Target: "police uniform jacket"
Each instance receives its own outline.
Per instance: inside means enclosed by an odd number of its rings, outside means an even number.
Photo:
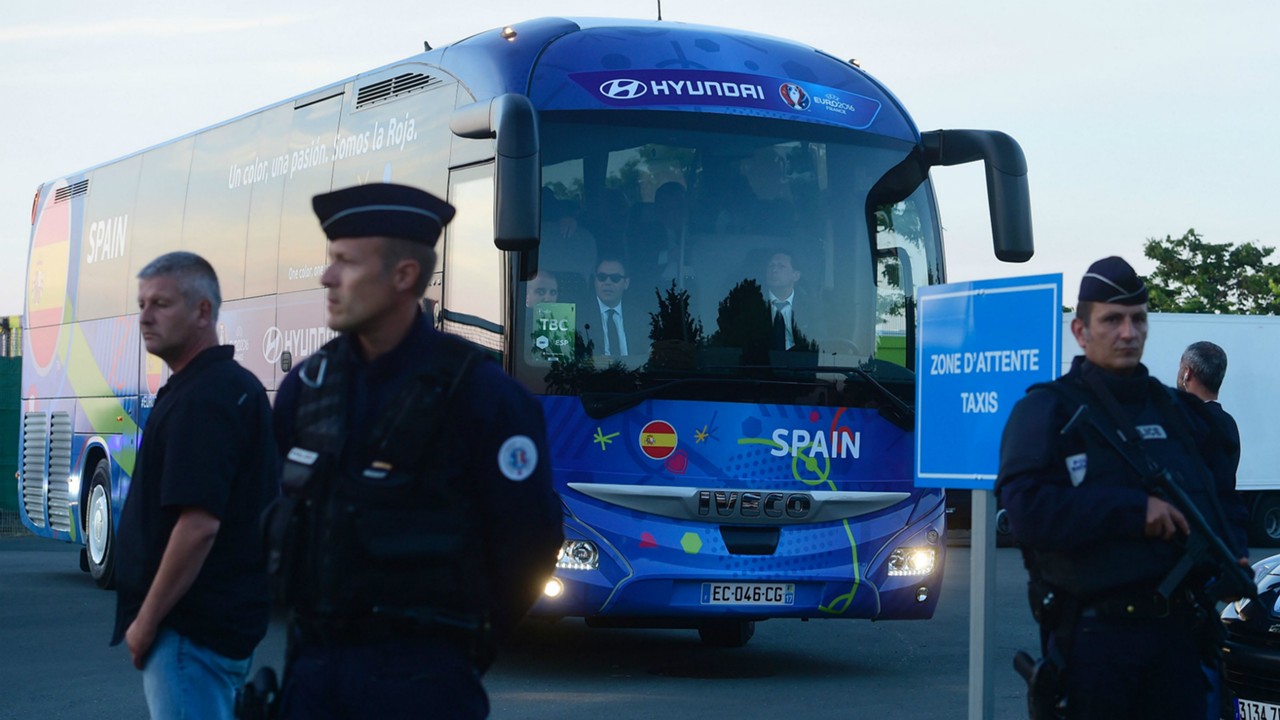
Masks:
[[[1174,543],[1144,536],[1148,491],[1134,470],[1080,420],[1072,422],[1077,405],[1047,387],[1035,387],[1013,407],[1003,435],[997,489],[1017,540],[1050,566],[1046,577],[1085,597],[1121,588],[1153,588],[1169,571],[1180,555]],[[1205,518],[1216,526],[1225,543],[1241,558],[1247,554],[1242,520],[1245,507],[1234,490],[1234,475],[1227,462],[1224,447],[1212,432],[1196,398],[1179,391],[1173,398],[1172,409],[1182,414],[1183,428],[1190,428],[1194,448],[1179,442],[1174,420],[1163,416],[1153,397],[1154,392],[1175,393],[1150,378],[1144,365],[1127,377],[1108,372],[1077,356],[1069,373],[1054,382],[1086,387],[1085,378],[1094,373],[1108,388],[1141,437],[1143,450],[1157,463],[1180,477],[1183,487]],[[1105,412],[1096,401],[1088,412]],[[1224,511],[1221,515],[1213,506],[1214,498]],[[1214,521],[1225,515],[1228,527]]]
[[[562,537],[562,509],[554,491],[543,414],[535,400],[494,362],[485,360],[474,366],[462,379],[450,401],[438,409],[450,414],[439,426],[440,439],[429,446],[435,450],[423,457],[418,473],[440,473],[463,478],[470,486],[472,505],[478,509],[477,531],[483,555],[482,567],[467,569],[482,574],[491,607],[475,609],[489,612],[499,632],[512,627],[540,595],[540,581],[550,574]],[[405,393],[424,368],[438,359],[446,342],[460,342],[433,329],[421,313],[407,336],[395,349],[369,362],[360,355],[355,337],[343,336],[329,346],[331,351],[344,353],[347,364],[346,438],[337,453],[342,470],[340,482],[351,483],[375,463],[370,432],[398,395]],[[281,384],[276,402],[275,433],[282,455],[294,446],[304,364],[295,368]],[[421,522],[404,530],[427,535],[440,530]],[[326,552],[325,548],[310,548],[309,552]]]

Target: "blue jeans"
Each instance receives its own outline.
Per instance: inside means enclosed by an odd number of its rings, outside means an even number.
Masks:
[[[145,696],[152,720],[196,720],[233,718],[235,692],[245,683],[253,657],[238,660],[225,657],[167,628],[161,628],[142,671]]]

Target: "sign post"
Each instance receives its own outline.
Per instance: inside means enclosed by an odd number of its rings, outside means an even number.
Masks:
[[[919,322],[917,369],[915,485],[972,490],[970,663],[969,720],[990,720],[993,715],[992,660],[988,654],[993,638],[995,535],[995,485],[999,463],[999,442],[1011,408],[1030,385],[1055,379],[1060,366],[1062,275],[1046,275],[921,287],[918,294]]]

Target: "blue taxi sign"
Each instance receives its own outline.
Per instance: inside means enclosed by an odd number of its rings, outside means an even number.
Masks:
[[[1058,274],[978,281],[921,287],[918,294],[919,340],[917,346],[916,449],[916,486],[993,490],[997,474],[1001,434],[1012,407],[1030,385],[1055,379],[1060,369],[1062,275]]]

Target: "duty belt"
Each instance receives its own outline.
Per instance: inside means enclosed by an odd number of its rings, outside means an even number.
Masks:
[[[483,641],[488,631],[487,624],[460,617],[434,615],[426,616],[378,613],[354,617],[342,617],[319,615],[306,615],[299,613],[294,622],[304,642],[322,645],[367,645],[399,640],[438,640],[458,645],[463,650],[470,651],[475,643]]]
[[[1190,593],[1185,591],[1179,592],[1168,598],[1162,596],[1154,592],[1144,593],[1132,593],[1120,594],[1097,601],[1085,603],[1079,617],[1109,620],[1134,621],[1193,620],[1203,613],[1201,606]]]

